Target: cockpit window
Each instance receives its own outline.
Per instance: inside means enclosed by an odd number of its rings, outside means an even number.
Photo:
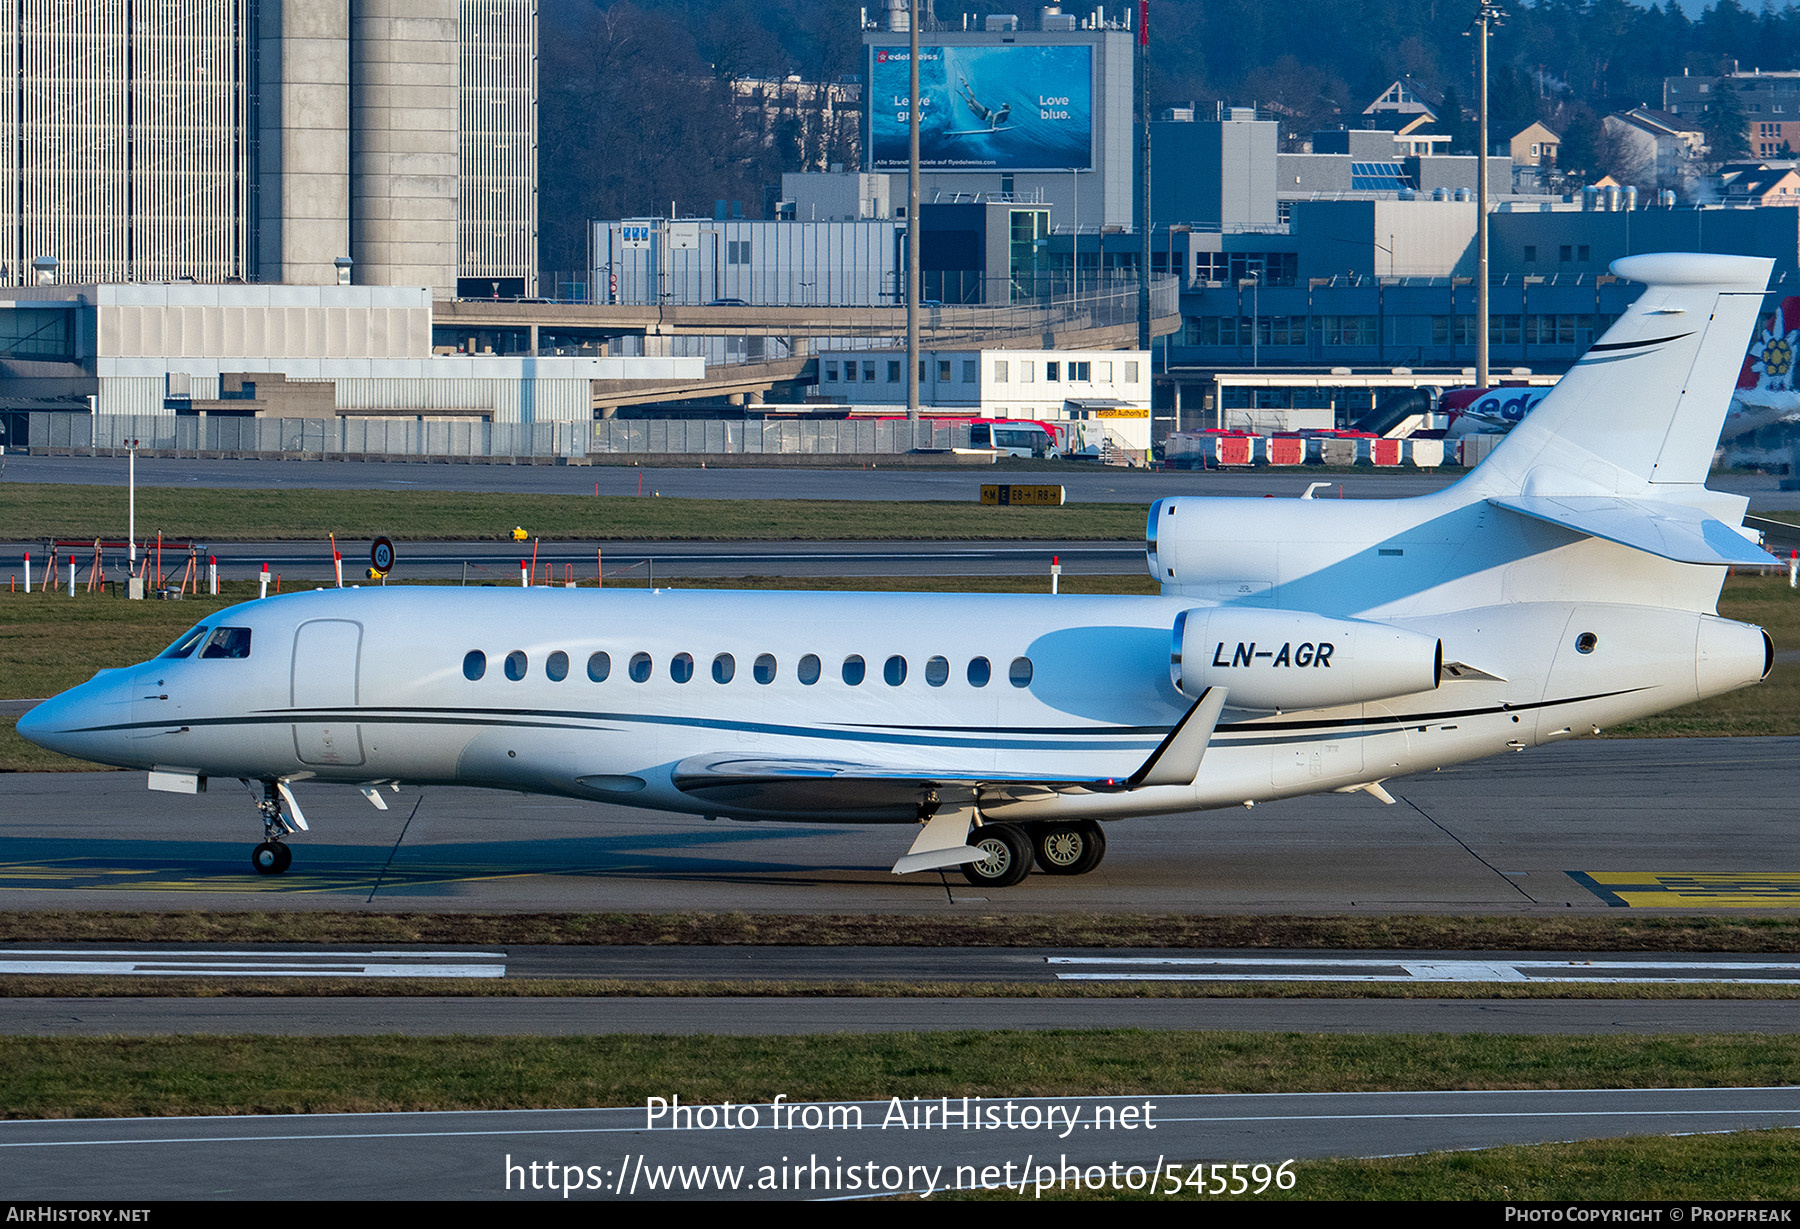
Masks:
[[[177,659],[189,657],[204,640],[209,630],[208,626],[202,625],[192,629],[177,640],[159,656],[163,658],[173,658]]]
[[[214,631],[201,654],[202,658],[222,658],[241,659],[250,656],[252,629],[240,627],[220,627]]]

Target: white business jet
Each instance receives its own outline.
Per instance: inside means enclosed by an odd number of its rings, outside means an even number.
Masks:
[[[210,777],[241,778],[257,797],[267,836],[251,858],[256,871],[279,874],[291,862],[286,837],[306,828],[295,787],[329,782],[359,786],[374,803],[396,783],[475,785],[729,818],[916,824],[919,833],[895,872],[957,866],[977,885],[1017,884],[1034,862],[1051,875],[1090,872],[1105,852],[1100,821],[1230,806],[1332,790],[1388,797],[1384,779],[1583,734],[1750,684],[1767,674],[1774,652],[1763,630],[1715,615],[1727,566],[1773,562],[1741,526],[1747,500],[1705,489],[1707,469],[1772,262],[1714,255],[1644,255],[1619,260],[1613,270],[1648,290],[1477,469],[1451,488],[1411,499],[1358,501],[1166,498],[1149,509],[1148,562],[1161,596],[1117,597],[394,588],[305,592],[234,606],[189,631],[153,661],[102,673],[26,714],[19,733],[54,751],[149,772],[153,787],[194,791]]]

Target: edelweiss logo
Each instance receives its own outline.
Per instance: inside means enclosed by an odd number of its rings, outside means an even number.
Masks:
[[[1793,368],[1796,346],[1800,341],[1800,329],[1779,334],[1772,329],[1763,334],[1751,369],[1763,377],[1762,383],[1772,388],[1786,388]]]

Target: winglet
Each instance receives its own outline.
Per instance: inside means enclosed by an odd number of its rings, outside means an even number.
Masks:
[[[1197,777],[1201,761],[1222,713],[1228,688],[1215,686],[1206,689],[1188,712],[1175,726],[1145,762],[1126,782],[1127,789],[1167,785],[1190,786]]]

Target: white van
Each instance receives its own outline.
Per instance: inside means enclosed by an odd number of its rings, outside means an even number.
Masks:
[[[1060,459],[1061,454],[1048,430],[1036,422],[976,421],[971,424],[971,447],[978,449],[993,449],[1003,455],[1028,458]]]

